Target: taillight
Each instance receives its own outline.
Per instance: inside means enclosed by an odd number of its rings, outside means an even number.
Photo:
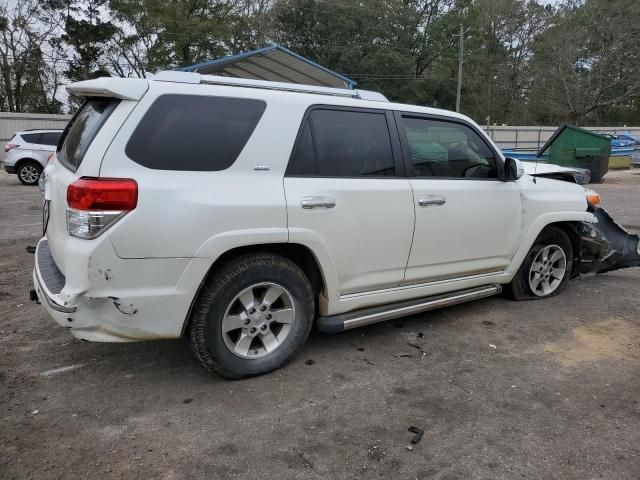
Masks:
[[[136,208],[137,204],[138,190],[137,183],[133,179],[99,178],[82,177],[68,186],[67,191],[67,230],[70,235],[80,238],[89,239],[96,238],[128,212]]]
[[[8,143],[7,145],[6,143],[4,149],[5,153],[8,152],[13,149],[18,147],[19,146],[18,144],[14,144]]]

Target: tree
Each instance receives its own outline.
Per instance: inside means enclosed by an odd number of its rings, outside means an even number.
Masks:
[[[640,7],[635,0],[587,0],[583,3],[572,0],[567,0],[560,9],[555,22],[544,34],[537,47],[533,63],[537,73],[535,80],[539,96],[543,90],[549,99],[538,108],[538,118],[542,120],[551,117],[577,123],[596,122],[606,118],[607,112],[633,109],[637,110],[637,101],[640,94],[640,44],[638,40],[638,26],[640,22]]]
[[[18,2],[11,7],[6,3],[0,5],[0,74],[2,80],[0,86],[0,107],[11,112],[25,112],[34,111],[56,113],[60,112],[61,102],[55,98],[60,84],[57,53],[54,49],[50,51],[50,56],[46,58],[47,41],[51,32],[38,20],[39,6],[36,0]]]
[[[113,36],[117,30],[111,21],[103,18],[108,16],[104,11],[109,0],[46,0],[44,4],[46,12],[49,16],[50,22],[58,28],[60,35],[54,40],[61,49],[64,45],[72,49],[67,67],[64,73],[67,78],[72,81],[84,80],[93,76],[96,71],[107,71],[106,64],[104,60],[105,45]]]

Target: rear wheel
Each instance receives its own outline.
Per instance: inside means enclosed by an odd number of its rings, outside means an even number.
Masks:
[[[297,353],[307,339],[313,322],[314,298],[310,284],[303,271],[294,263],[283,257],[266,253],[241,257],[223,266],[206,283],[195,305],[191,319],[189,334],[190,345],[194,353],[207,370],[234,379],[262,374],[283,366]]]
[[[41,165],[34,161],[27,161],[22,163],[21,163],[16,172],[21,183],[25,185],[37,185],[42,169]]]
[[[573,251],[571,241],[565,232],[559,227],[550,226],[543,230],[535,242],[511,283],[506,288],[507,294],[516,300],[532,300],[546,298],[557,295],[565,290],[571,274],[573,259]]]

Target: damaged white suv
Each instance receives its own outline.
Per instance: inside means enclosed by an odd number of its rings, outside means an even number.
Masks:
[[[65,130],[57,153],[45,171],[45,235],[37,245],[32,298],[43,303],[53,318],[78,338],[93,341],[126,341],[185,337],[206,369],[232,379],[263,373],[282,366],[302,347],[314,323],[320,331],[334,332],[500,293],[504,289],[515,299],[540,299],[561,293],[572,275],[640,265],[637,236],[628,235],[597,207],[597,195],[569,182],[524,175],[518,160],[504,159],[489,138],[467,117],[446,111],[391,103],[376,93],[167,72],[151,80],[102,78],[69,85],[68,91],[87,100]]]

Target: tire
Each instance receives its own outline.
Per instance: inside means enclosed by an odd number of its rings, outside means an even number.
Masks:
[[[515,300],[538,300],[551,297],[559,294],[566,289],[571,273],[573,265],[573,250],[571,242],[567,234],[559,227],[549,226],[541,232],[512,281],[505,289],[506,295]],[[545,263],[545,254],[547,259],[549,263]]]
[[[208,371],[230,379],[238,379],[263,374],[284,366],[302,347],[309,335],[314,320],[315,300],[310,283],[303,271],[294,263],[283,257],[269,253],[241,256],[224,265],[206,281],[196,302],[190,319],[188,338],[193,353]]]
[[[16,172],[19,180],[22,184],[27,185],[33,186],[38,184],[38,180],[42,171],[42,167],[39,163],[35,161],[30,160],[21,163]]]

